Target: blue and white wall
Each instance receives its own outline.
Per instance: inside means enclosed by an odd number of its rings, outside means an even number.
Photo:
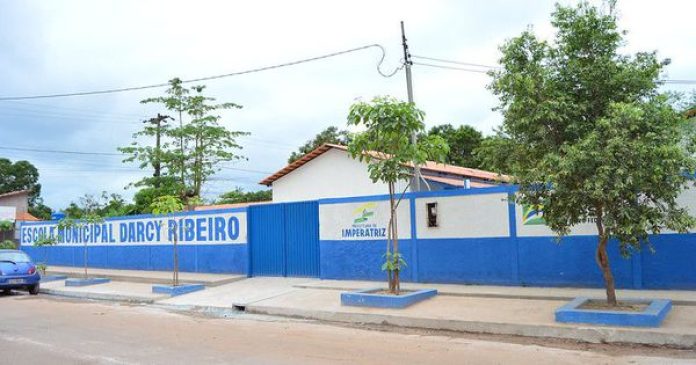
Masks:
[[[247,237],[247,216],[245,209],[207,211],[178,213],[168,217],[148,215],[108,218],[102,224],[91,224],[59,231],[57,221],[39,222],[25,222],[20,227],[20,241],[23,249],[39,262],[46,262],[50,265],[82,266],[84,262],[84,247],[87,246],[88,266],[93,267],[124,269],[159,270],[171,270],[173,263],[173,232],[175,226],[178,233],[179,266],[181,271],[206,272],[246,273],[248,260]],[[34,247],[33,243],[42,236],[56,237],[58,244],[54,247]]]
[[[596,229],[592,221],[578,225],[560,242],[556,242],[554,235],[536,213],[524,214],[523,207],[512,203],[508,196],[515,192],[513,187],[489,188],[407,194],[399,210],[400,246],[408,265],[401,277],[408,281],[443,283],[598,287],[603,285],[602,277],[594,259],[597,242]],[[388,205],[388,196],[320,200],[321,277],[328,279],[363,279],[378,280],[386,278],[380,267],[386,244],[386,237],[340,236],[347,228],[364,226],[387,226],[388,210],[378,209],[360,225],[352,224],[353,220],[361,215],[360,209],[375,204],[377,208]],[[692,234],[677,234],[672,232],[650,237],[656,253],[645,250],[625,259],[620,256],[616,242],[610,245],[610,259],[618,286],[626,288],[655,288],[696,289],[696,236]],[[438,227],[428,227],[426,203],[438,203]],[[696,191],[686,190],[679,201],[694,214],[696,210]]]
[[[250,271],[250,260],[260,267],[303,258],[312,258],[305,266],[319,269],[306,271],[325,279],[385,280],[385,273],[381,271],[386,244],[389,215],[388,195],[318,200],[318,212],[304,217],[300,214],[271,215],[277,220],[262,222],[268,215],[248,213],[247,209],[187,212],[170,217],[141,216],[110,218],[102,224],[59,232],[55,221],[23,223],[19,231],[22,247],[39,262],[47,261],[49,265],[82,266],[85,241],[87,246],[89,266],[122,269],[171,270],[173,255],[168,226],[176,221],[179,228],[180,267],[182,271],[238,273],[253,275],[294,275],[294,270],[280,270],[276,272]],[[554,235],[535,212],[528,212],[510,200],[515,187],[500,187],[415,193],[407,193],[398,208],[398,232],[400,251],[408,264],[401,274],[404,281],[443,283],[600,287],[604,282],[594,260],[597,239],[593,222],[578,225],[560,242],[556,242]],[[618,287],[636,288],[696,289],[696,235],[668,232],[650,237],[655,253],[644,250],[627,259],[620,257],[617,243],[610,244],[610,259]],[[679,198],[680,203],[696,216],[696,190],[687,190]],[[58,236],[60,242],[56,247],[36,248],[31,243],[43,235]],[[438,227],[428,227],[426,204],[437,202]],[[275,235],[263,234],[279,227],[292,227],[292,232]],[[249,253],[263,244],[280,248],[276,251],[260,249],[253,256]],[[301,249],[303,254],[289,259],[280,257]],[[285,241],[280,246],[269,242],[283,237]],[[318,253],[314,243],[319,238]],[[256,232],[251,238],[247,232]]]

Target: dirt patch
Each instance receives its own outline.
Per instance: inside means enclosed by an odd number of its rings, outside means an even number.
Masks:
[[[633,302],[623,302],[619,301],[616,306],[609,305],[606,301],[600,300],[588,300],[577,308],[584,310],[600,310],[605,311],[628,312],[643,312],[649,305],[649,303]]]
[[[369,294],[385,295],[390,296],[400,296],[416,292],[416,290],[400,290],[399,294],[394,293],[389,291],[390,290],[383,289],[385,290],[380,290],[370,291],[366,293]]]

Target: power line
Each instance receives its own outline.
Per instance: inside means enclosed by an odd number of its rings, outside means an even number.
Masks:
[[[461,61],[449,60],[438,58],[429,57],[413,55],[410,57],[414,58],[427,60],[440,62],[447,63],[462,65],[467,66],[480,67],[492,69],[497,69],[501,67],[497,66],[493,66],[474,63],[465,62]]]
[[[386,56],[386,52],[383,46],[376,44],[371,44],[363,46],[313,57],[288,62],[269,66],[260,67],[242,71],[191,79],[182,81],[182,83],[188,83],[213,80],[229,77],[271,70],[306,63],[338,56],[371,48],[377,48],[381,50],[382,54],[377,65],[377,72],[384,77],[390,77],[396,74],[403,66],[398,67],[390,73],[384,73],[380,68]],[[133,91],[156,88],[167,87],[170,83],[155,84],[140,86],[100,90],[65,93],[18,96],[10,96],[0,97],[0,101],[7,101],[54,98],[76,96],[98,95]]]
[[[459,67],[440,65],[431,64],[429,63],[413,62],[414,65],[425,66],[429,67],[445,69],[463,71],[467,72],[480,73],[486,74],[489,72],[488,71],[469,69]]]
[[[73,151],[59,150],[35,149],[36,148],[13,147],[0,147],[1,150],[10,150],[31,152],[50,153],[74,154],[81,155],[92,155],[115,156],[121,156],[124,154],[118,153],[96,152]]]
[[[497,70],[502,68],[498,66],[493,66],[474,63],[459,61],[438,58],[412,55],[413,58],[423,59],[433,61],[467,66],[487,68],[491,70]],[[486,73],[489,71],[485,71],[473,69],[456,67],[452,66],[440,65],[429,63],[413,62],[414,65],[418,65],[446,69],[479,73]],[[658,81],[668,84],[683,84],[687,85],[696,84],[696,80],[684,79],[662,79]]]

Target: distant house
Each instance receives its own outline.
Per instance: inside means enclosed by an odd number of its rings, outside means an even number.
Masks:
[[[28,212],[29,205],[28,203],[30,191],[28,190],[24,190],[20,191],[10,192],[0,194],[0,220],[9,220],[15,222],[15,223],[23,221],[38,221],[39,219],[35,217]],[[0,241],[8,239],[17,239],[16,230],[9,232],[0,232]]]
[[[385,183],[374,183],[370,180],[366,162],[361,162],[350,157],[346,146],[331,144],[324,144],[301,158],[261,181],[262,184],[273,188],[273,202],[284,202],[310,200],[329,198],[387,194],[389,189]],[[510,177],[487,171],[445,164],[429,161],[420,168],[424,181],[424,190],[434,190],[489,187],[508,181]],[[403,182],[396,188],[400,190],[405,189],[407,182]],[[379,154],[374,152],[368,152],[378,159]]]
[[[38,221],[39,219],[35,217],[28,212],[29,204],[28,205],[30,190],[22,190],[20,191],[9,192],[0,194],[0,210],[4,209],[5,212],[14,211],[14,217],[2,217],[5,219],[9,219],[17,221]]]

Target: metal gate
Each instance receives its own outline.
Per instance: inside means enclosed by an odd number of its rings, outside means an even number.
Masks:
[[[286,276],[319,277],[319,242],[318,219],[318,202],[285,203],[249,206],[248,211],[249,226],[250,266],[249,271],[252,276]]]

